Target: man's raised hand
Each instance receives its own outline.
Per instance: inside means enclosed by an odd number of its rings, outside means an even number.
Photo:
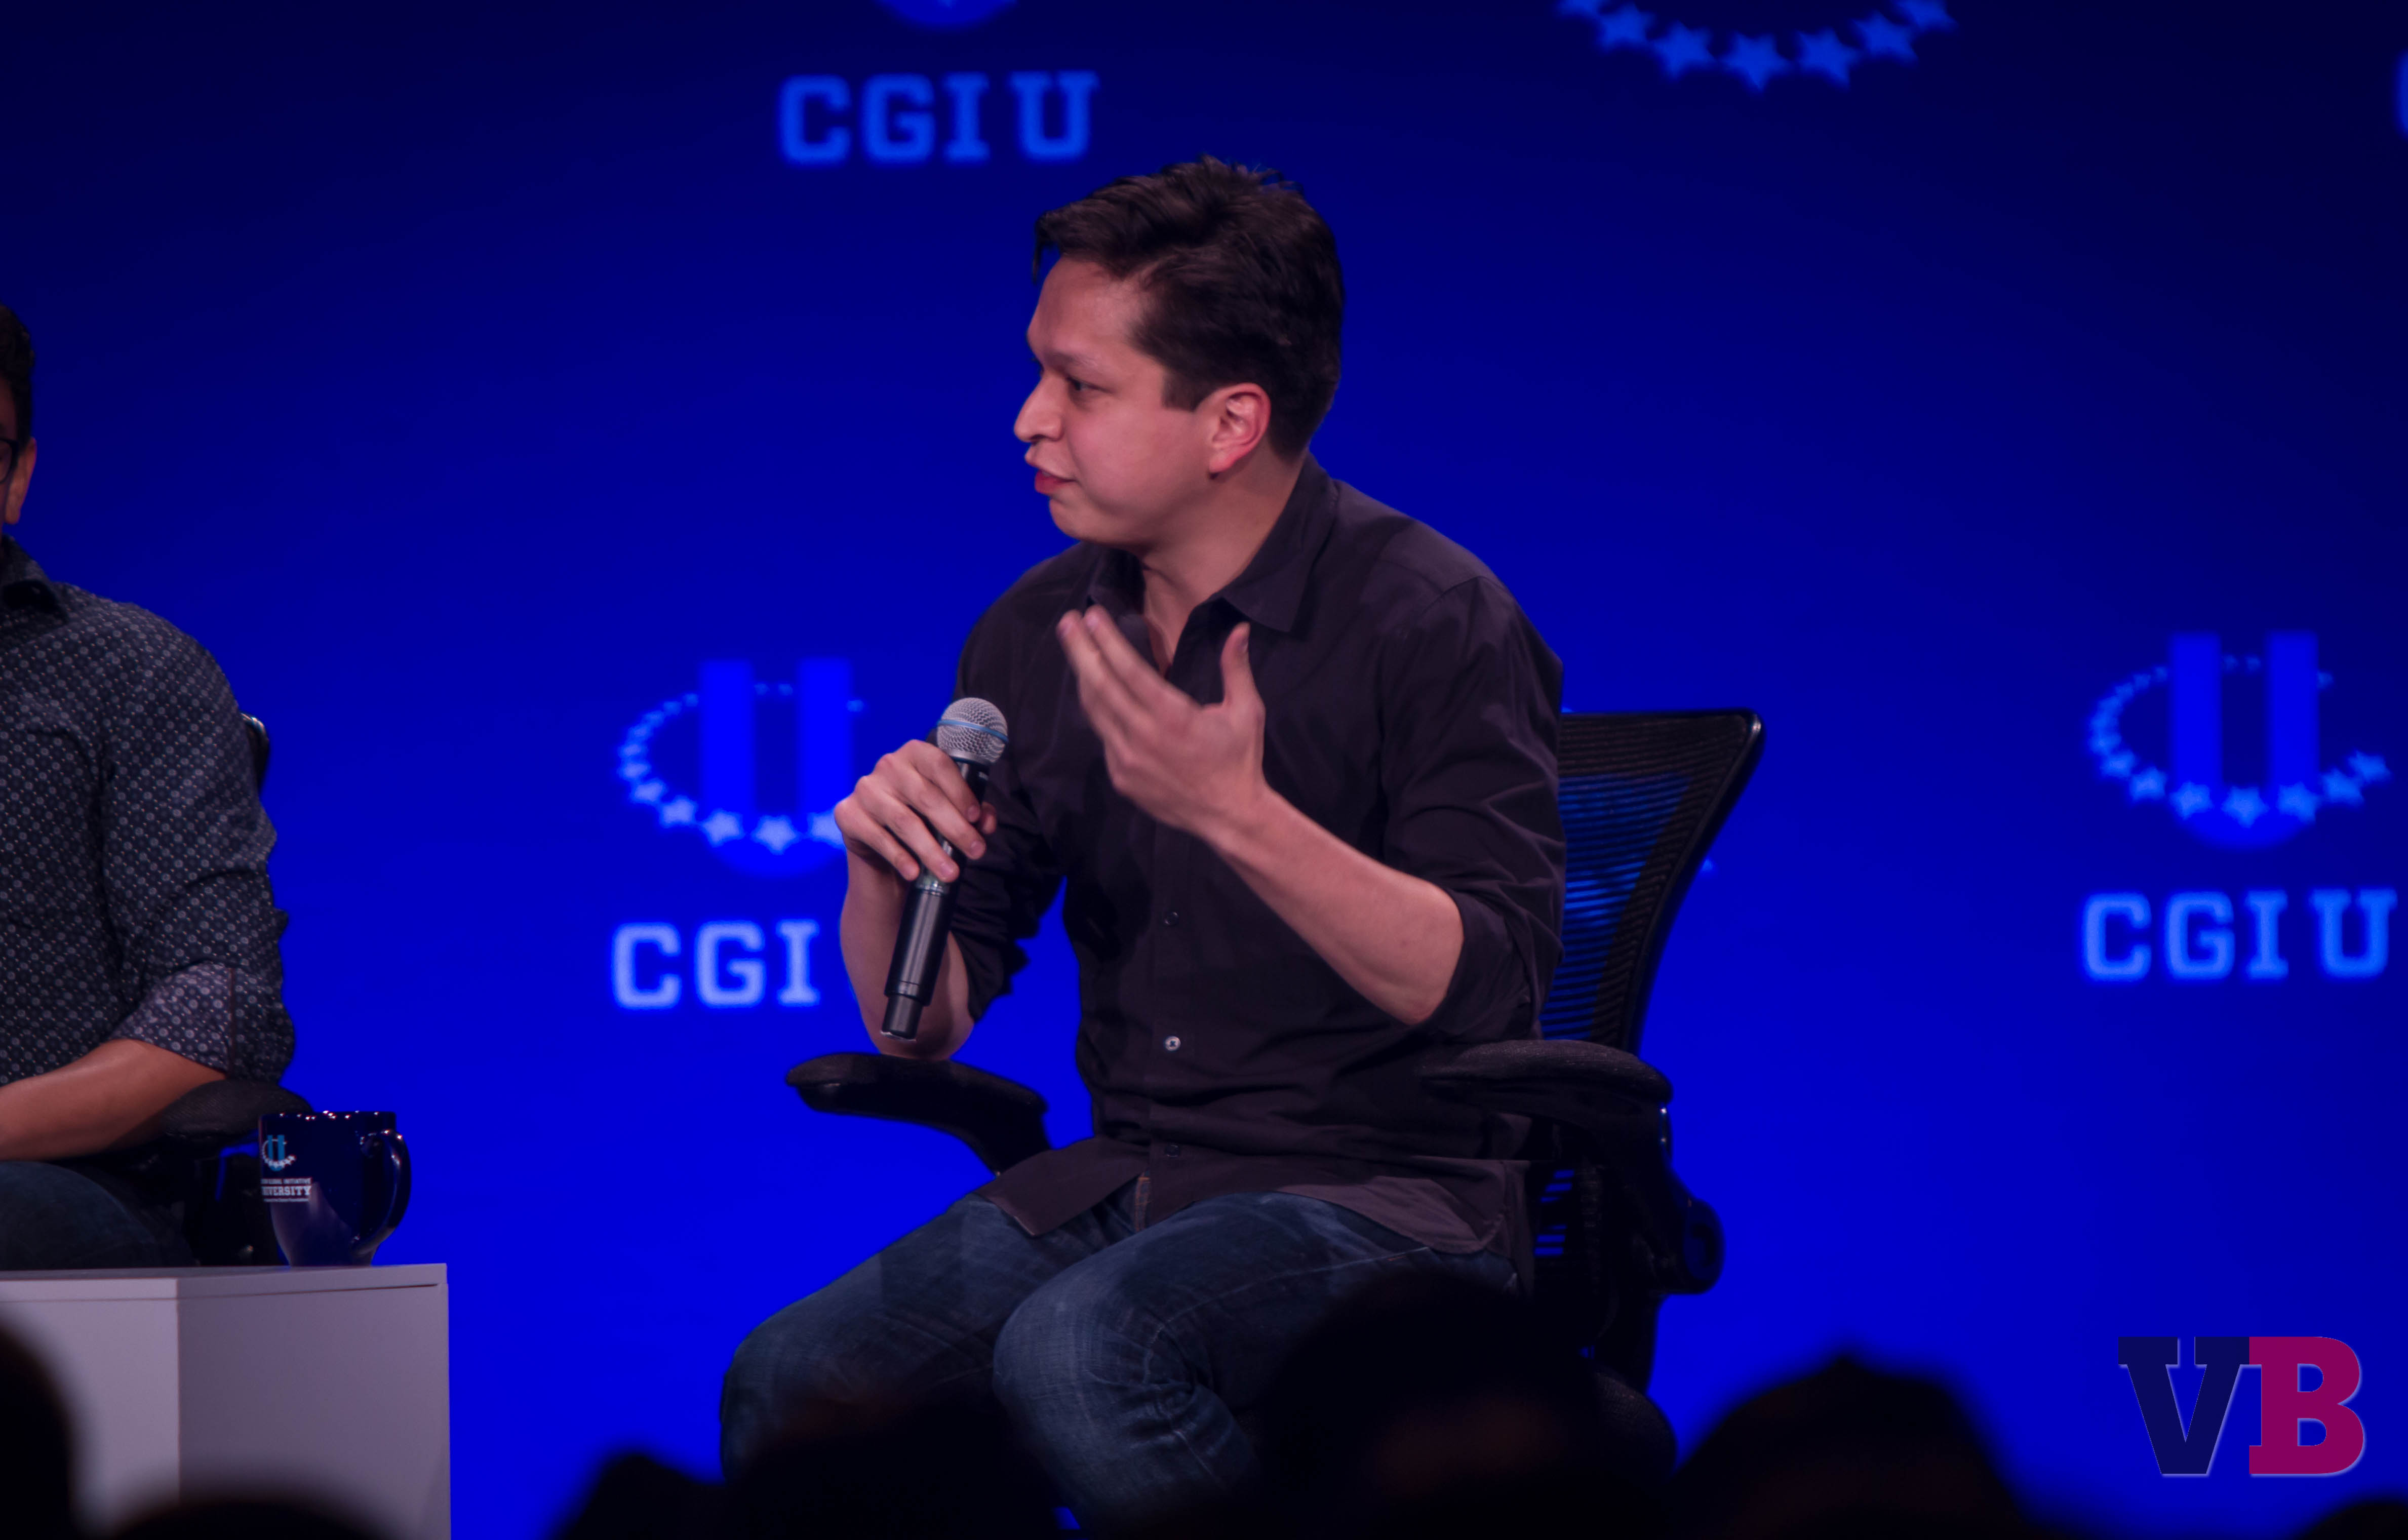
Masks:
[[[905,882],[916,880],[924,866],[946,884],[959,880],[960,865],[939,847],[939,835],[972,861],[984,855],[985,837],[996,829],[996,813],[974,796],[955,763],[929,741],[915,740],[882,756],[870,773],[858,780],[853,793],[836,805],[834,818],[850,854],[866,861],[882,862]]]
[[[1113,786],[1159,821],[1215,843],[1216,834],[1253,813],[1268,789],[1263,774],[1265,708],[1251,675],[1248,626],[1234,627],[1222,651],[1223,700],[1206,708],[1168,682],[1130,645],[1102,609],[1063,615],[1056,630],[1079,683],[1081,703],[1101,741]]]

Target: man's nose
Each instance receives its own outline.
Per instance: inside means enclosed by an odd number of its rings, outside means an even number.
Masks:
[[[1025,398],[1015,421],[1014,435],[1021,442],[1032,444],[1043,439],[1058,437],[1058,412],[1048,399],[1049,393],[1047,383],[1039,381]]]

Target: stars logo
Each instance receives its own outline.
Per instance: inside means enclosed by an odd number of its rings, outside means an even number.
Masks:
[[[1914,40],[1925,35],[1956,29],[1945,0],[1894,0],[1856,18],[1842,18],[1817,31],[1753,35],[1730,31],[1720,52],[1713,46],[1718,29],[1670,19],[1657,30],[1658,16],[1625,0],[1609,7],[1606,0],[1557,0],[1556,14],[1591,23],[1599,51],[1639,50],[1654,54],[1665,78],[1674,80],[1695,72],[1732,77],[1760,94],[1775,78],[1813,76],[1845,90],[1852,84],[1853,72],[1866,62],[1884,61],[1911,65],[1919,61]],[[1841,37],[1842,26],[1856,38],[1854,46]]]
[[[805,836],[795,828],[791,819],[781,813],[762,818],[753,832],[753,839],[775,854],[782,854],[787,847]]]
[[[1660,59],[1666,77],[1676,79],[1690,69],[1711,67],[1716,62],[1710,47],[1711,32],[1673,22],[1663,36],[1653,41],[1650,45]]]
[[[2170,663],[2136,672],[2116,684],[2096,703],[2086,724],[2086,746],[2102,779],[2123,782],[2128,806],[2154,800],[2167,806],[2183,828],[2210,843],[2231,848],[2257,848],[2277,843],[2315,824],[2322,810],[2364,807],[2367,787],[2392,778],[2385,758],[2358,749],[2336,764],[2318,770],[2318,698],[2333,679],[2316,667],[2315,636],[2300,631],[2270,634],[2264,655],[2226,654],[2214,635],[2186,634],[2173,637]],[[2268,739],[2262,780],[2226,779],[2222,723],[2228,683],[2263,682]],[[2126,740],[2127,709],[2148,697],[2162,697],[2172,769],[2161,768]]]
[[[1597,43],[1600,50],[1610,51],[1618,48],[1645,49],[1649,47],[1648,33],[1656,17],[1630,4],[1621,4],[1610,12],[1602,9],[1602,0],[1562,0],[1557,7],[1558,13],[1589,21],[1597,26]]]
[[[887,9],[905,20],[925,28],[950,30],[974,26],[1009,7],[1012,0],[881,0]]]
[[[1833,30],[1826,29],[1817,33],[1799,35],[1800,67],[1805,70],[1825,75],[1842,87],[1848,86],[1851,68],[1863,54],[1841,41]]]
[[[852,696],[850,665],[841,659],[806,659],[795,683],[755,683],[748,663],[706,662],[698,690],[663,702],[632,724],[620,744],[618,773],[633,804],[651,809],[661,830],[693,829],[724,863],[757,875],[789,875],[823,866],[843,846],[831,809],[852,787],[851,717],[861,706]],[[790,709],[795,730],[796,784],[791,812],[761,812],[756,808],[755,719]],[[690,728],[699,773],[699,793],[681,791],[654,767],[655,751],[663,735]]]
[[[1894,58],[1905,63],[1914,63],[1916,58],[1912,44],[1914,28],[1895,22],[1876,12],[1851,23],[1868,55]]]
[[[1775,76],[1791,72],[1798,67],[1783,55],[1774,37],[1770,35],[1757,36],[1737,35],[1720,59],[1724,68],[1746,80],[1752,90],[1761,93],[1770,79]]]

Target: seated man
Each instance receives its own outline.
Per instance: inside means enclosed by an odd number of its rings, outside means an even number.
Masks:
[[[15,540],[0,535],[0,1271],[189,1264],[173,1192],[142,1161],[111,1157],[156,1137],[161,1113],[189,1090],[217,1078],[276,1081],[292,1057],[292,1028],[281,1005],[278,927],[264,867],[274,834],[259,805],[245,730],[223,676],[204,649],[156,615],[50,581]],[[31,339],[13,311],[0,309],[0,520],[19,522],[35,464]]]
[[[885,1053],[947,1056],[1007,986],[1057,887],[1081,974],[1080,1068],[1093,1093],[1096,1137],[1032,1158],[749,1336],[725,1380],[723,1454],[737,1468],[806,1403],[997,1393],[1085,1523],[1112,1532],[1239,1487],[1255,1465],[1236,1417],[1261,1394],[1285,1353],[1351,1291],[1394,1275],[1444,1274],[1507,1290],[1526,1242],[1514,1125],[1429,1095],[1415,1071],[1452,1045],[1527,1036],[1557,957],[1564,856],[1555,796],[1559,666],[1496,577],[1455,543],[1328,477],[1306,448],[1338,385],[1343,285],[1330,230],[1291,185],[1209,160],[1117,182],[1038,222],[1038,258],[1056,251],[1026,336],[1040,372],[1015,427],[1057,525],[1080,543],[1025,573],[975,626],[961,660],[960,688],[1002,709],[1012,738],[982,804],[932,744],[912,741],[885,756],[835,812],[850,855],[841,945],[865,1019]],[[906,887],[925,868],[961,885],[953,936],[918,1039],[896,1043],[875,1033]]]

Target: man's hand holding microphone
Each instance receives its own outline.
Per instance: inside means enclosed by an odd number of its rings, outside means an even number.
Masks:
[[[950,1054],[968,1033],[968,983],[957,947],[948,935],[953,890],[965,861],[981,858],[996,826],[996,812],[982,797],[987,770],[1008,742],[1002,713],[983,700],[965,698],[947,708],[932,741],[914,740],[885,755],[833,811],[848,854],[848,884],[839,936],[849,977],[882,1051],[906,1057],[941,1058]],[[886,1000],[882,1019],[872,1001]]]

